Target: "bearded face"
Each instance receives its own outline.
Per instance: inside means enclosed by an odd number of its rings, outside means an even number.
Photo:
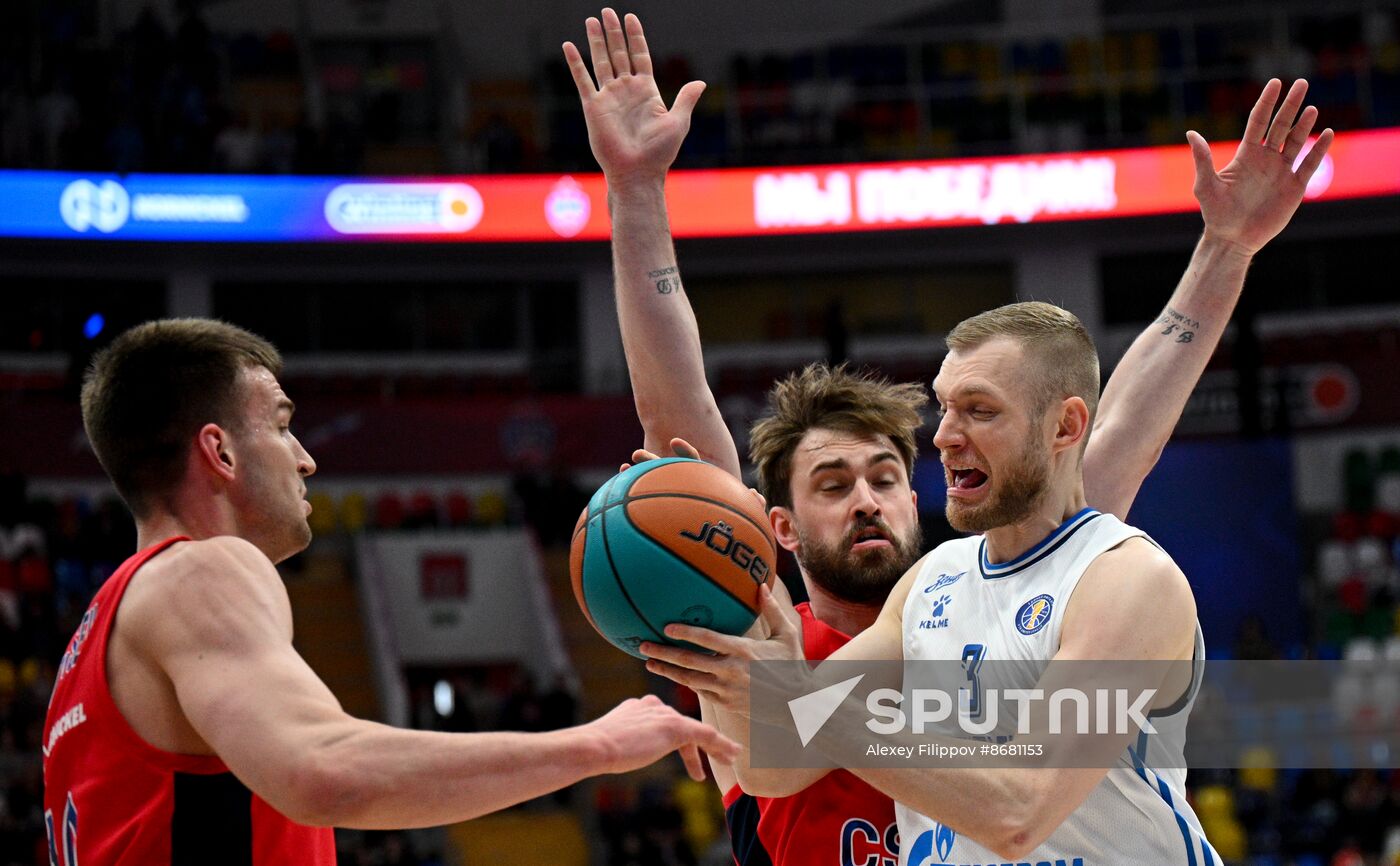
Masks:
[[[812,581],[839,599],[860,604],[882,603],[900,579],[921,556],[923,539],[921,525],[916,521],[902,533],[897,533],[879,516],[859,518],[841,538],[833,542],[811,536],[798,527],[800,546],[795,556]]]
[[[788,545],[813,583],[840,599],[861,604],[881,604],[893,586],[922,553],[922,536],[907,466],[892,441],[885,435],[862,435],[814,427],[807,433],[794,451],[791,478],[792,506],[788,511],[793,538]]]

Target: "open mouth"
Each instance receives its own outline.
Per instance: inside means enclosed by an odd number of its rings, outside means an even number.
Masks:
[[[962,469],[949,469],[949,486],[961,490],[970,490],[982,487],[988,480],[987,474],[975,468],[964,468]]]
[[[885,531],[876,526],[866,526],[855,532],[851,545],[852,550],[862,550],[891,545],[890,538]]]

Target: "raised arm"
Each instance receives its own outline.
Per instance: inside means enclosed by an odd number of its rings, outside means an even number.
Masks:
[[[706,85],[691,81],[680,90],[669,112],[660,96],[641,22],[629,13],[624,24],[612,9],[603,9],[602,19],[588,18],[586,27],[596,86],[578,49],[570,42],[562,47],[580,96],[593,152],[608,179],[615,289],[620,326],[635,402],[649,452],[664,453],[672,437],[685,438],[698,449],[702,457],[739,476],[740,465],[736,448],[706,380],[698,329],[681,281],[669,227],[665,195],[665,177],[688,130],[691,113]]]
[[[695,720],[685,718],[653,697],[629,701],[593,723],[549,733],[453,734],[403,730],[350,717],[292,647],[291,606],[275,568],[249,543],[231,537],[183,544],[150,576],[159,582],[159,602],[122,608],[126,632],[136,637],[140,651],[172,681],[181,709],[195,731],[245,785],[288,817],[303,824],[374,829],[423,827],[465,820],[559,789],[589,776],[639,768],[676,749],[695,743],[728,759],[737,754],[737,746]]]
[[[1185,273],[1160,317],[1136,339],[1119,363],[1104,390],[1085,457],[1084,476],[1088,504],[1125,520],[1141,484],[1157,461],[1193,389],[1215,349],[1238,300],[1253,256],[1285,227],[1301,203],[1306,186],[1331,144],[1332,130],[1325,130],[1295,171],[1293,167],[1317,119],[1317,109],[1309,105],[1299,114],[1307,89],[1306,80],[1295,81],[1270,125],[1282,84],[1275,78],[1266,85],[1250,116],[1234,159],[1218,173],[1214,169],[1209,146],[1197,132],[1187,132],[1196,168],[1195,192],[1206,226]]]

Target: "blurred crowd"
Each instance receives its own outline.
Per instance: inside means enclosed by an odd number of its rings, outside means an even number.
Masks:
[[[1196,128],[1209,138],[1235,137],[1263,79],[1306,75],[1325,122],[1340,130],[1400,124],[1400,41],[1394,9],[1359,7],[1283,15],[1246,10],[1230,17],[1186,12],[1178,18],[1108,18],[1099,35],[1039,39],[916,37],[890,28],[817,48],[733,56],[724,70],[703,70],[711,86],[695,115],[679,165],[711,166],[979,155],[1178,143],[1185,128]],[[179,3],[178,18],[168,22],[148,8],[111,40],[98,39],[95,0],[22,1],[0,7],[0,167],[127,171],[274,173],[402,173],[579,170],[593,167],[572,81],[557,58],[519,80],[450,81],[434,44],[367,39],[360,45],[316,45],[291,33],[219,33],[210,27],[194,2]],[[666,98],[697,73],[684,54],[657,57],[657,79]]]

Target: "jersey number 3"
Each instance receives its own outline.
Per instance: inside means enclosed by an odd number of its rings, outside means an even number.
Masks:
[[[970,720],[980,722],[983,716],[982,698],[983,694],[979,674],[980,668],[986,654],[986,646],[981,644],[968,644],[964,647],[961,659],[969,685],[966,695],[966,708],[967,716]]]
[[[52,810],[45,810],[45,820],[49,852],[50,866],[79,866],[77,855],[77,828],[78,814],[70,792],[67,796],[61,831],[64,856],[60,861],[58,854],[58,842]]]

